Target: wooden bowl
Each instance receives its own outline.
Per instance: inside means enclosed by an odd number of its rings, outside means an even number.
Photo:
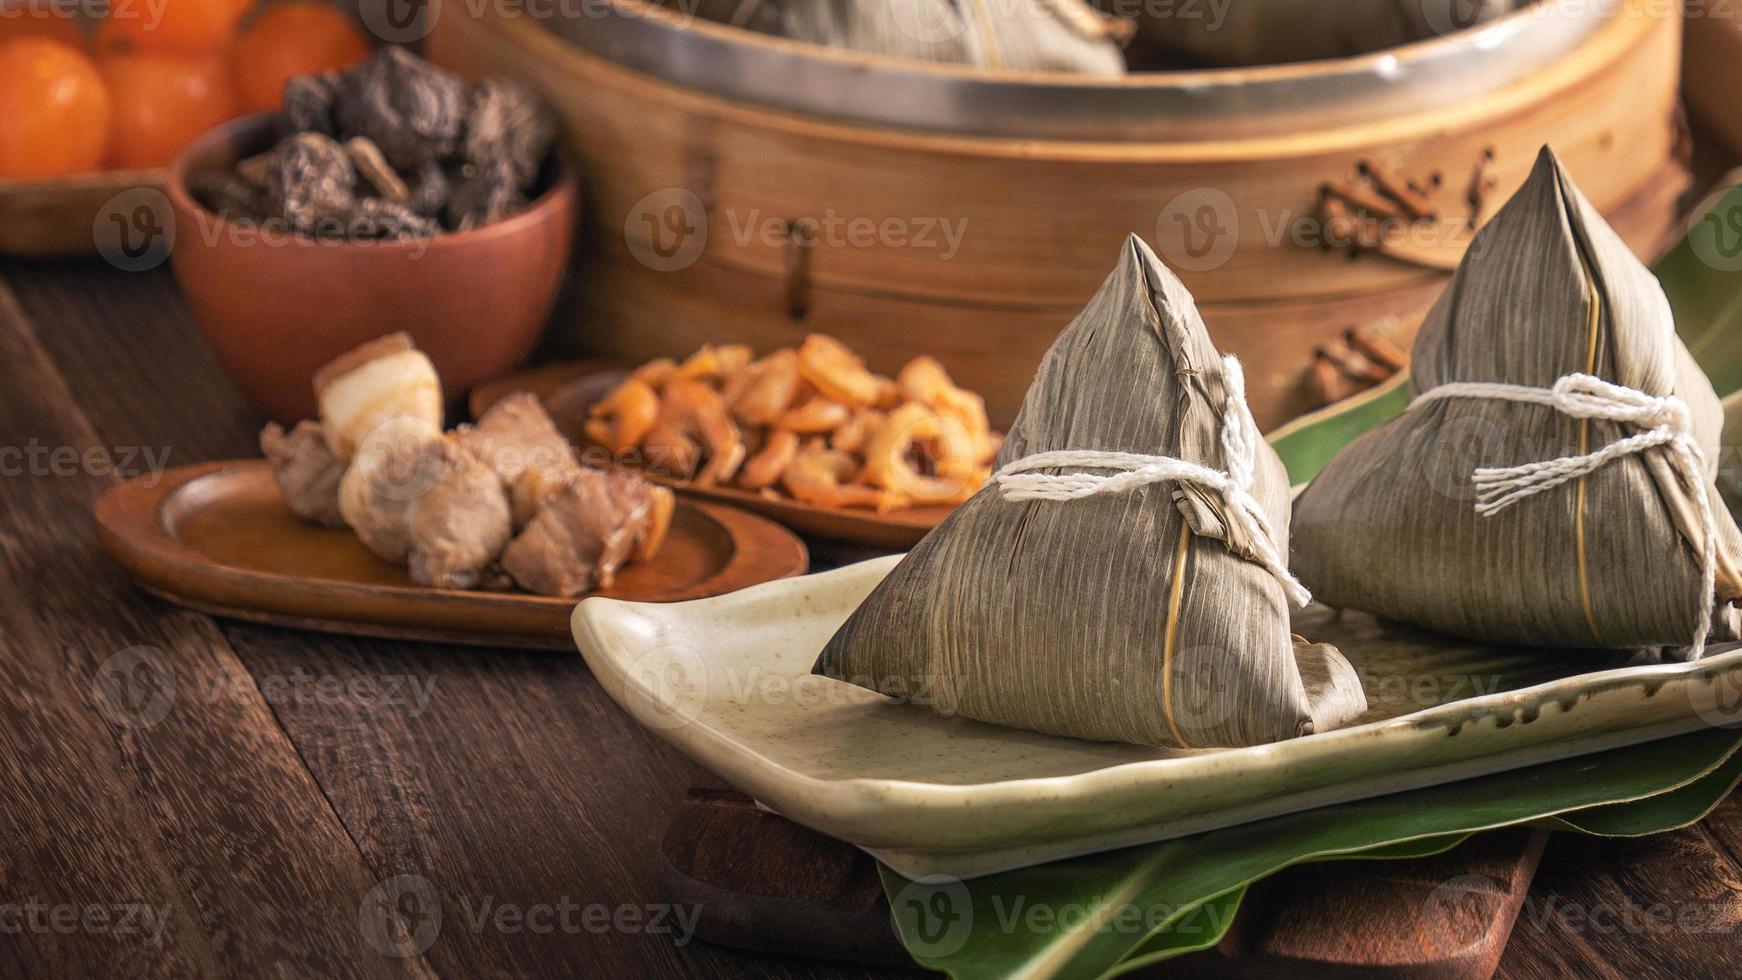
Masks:
[[[1009,422],[1045,350],[1106,277],[1127,234],[1145,237],[1192,291],[1217,346],[1246,362],[1249,401],[1261,427],[1269,429],[1318,404],[1312,351],[1357,325],[1406,346],[1469,239],[1469,219],[1484,220],[1522,184],[1542,144],[1551,144],[1595,205],[1644,253],[1672,226],[1685,174],[1675,155],[1680,14],[1635,0],[1564,19],[1557,8],[1527,11],[1482,29],[1352,58],[1244,69],[1158,72],[1110,80],[1003,75],[835,52],[654,10],[641,0],[604,0],[599,17],[514,17],[502,12],[439,18],[426,46],[433,60],[466,76],[503,75],[527,83],[550,100],[587,182],[586,248],[570,330],[580,353],[636,363],[692,351],[703,342],[742,341],[762,350],[797,344],[810,331],[836,336],[885,373],[921,352],[938,356],[959,383],[985,396],[994,425]],[[1354,180],[1361,160],[1434,189],[1440,219],[1382,249],[1326,248],[1316,213],[1321,185]],[[1488,191],[1473,210],[1466,191],[1477,180]]]
[[[547,190],[522,212],[480,229],[409,241],[334,241],[292,235],[282,228],[222,219],[196,202],[186,188],[189,174],[223,168],[271,146],[273,119],[264,113],[227,123],[193,142],[172,165],[166,189],[174,216],[171,256],[174,271],[203,335],[225,370],[253,403],[269,417],[287,423],[316,414],[311,375],[326,361],[380,335],[404,329],[432,359],[450,397],[517,365],[533,348],[562,284],[573,239],[578,193],[572,171],[558,159]]]

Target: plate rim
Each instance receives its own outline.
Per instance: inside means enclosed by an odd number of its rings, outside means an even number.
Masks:
[[[212,613],[328,631],[427,639],[438,635],[454,642],[494,644],[519,637],[538,645],[566,649],[573,643],[564,625],[573,606],[588,595],[570,598],[311,578],[216,561],[171,533],[163,521],[163,507],[176,494],[205,478],[223,475],[248,476],[271,469],[266,459],[212,461],[173,468],[159,475],[136,477],[108,488],[92,509],[101,547],[140,586],[167,599]],[[736,583],[802,575],[809,565],[805,544],[779,524],[734,508],[698,501],[682,501],[678,506],[693,509],[722,529],[733,547],[725,564],[680,594],[643,602],[689,601],[730,591]],[[371,606],[375,612],[352,616],[331,615],[336,606]],[[468,625],[463,621],[478,615],[501,617]],[[267,601],[237,601],[249,597],[267,596]],[[307,598],[317,602],[314,610],[303,604]]]
[[[1000,844],[935,841],[862,832],[867,822],[897,812],[916,819],[930,813],[1030,806],[1037,789],[1054,798],[1093,799],[1135,784],[1171,787],[1216,777],[1216,770],[1234,767],[1258,779],[1300,768],[1331,765],[1373,742],[1389,752],[1419,751],[1422,735],[1413,735],[1394,748],[1399,733],[1414,731],[1443,739],[1452,723],[1477,733],[1483,725],[1502,731],[1533,708],[1545,718],[1553,711],[1572,714],[1561,702],[1589,703],[1651,687],[1655,698],[1673,684],[1687,685],[1742,673],[1742,647],[1695,661],[1598,670],[1512,690],[1468,698],[1330,732],[1251,747],[1182,751],[1166,757],[1119,762],[1069,775],[1029,777],[973,783],[941,783],[874,777],[823,778],[778,762],[710,724],[705,713],[677,731],[647,720],[649,695],[637,689],[618,658],[606,651],[612,621],[623,616],[643,618],[648,604],[598,597],[578,604],[571,618],[576,644],[606,691],[641,723],[694,759],[786,816],[869,849],[909,854],[984,851],[991,847],[1037,843],[1042,837],[1015,835]],[[1480,771],[1499,771],[1550,760],[1535,758],[1482,769],[1485,760],[1507,760],[1547,746],[1568,745],[1607,736],[1645,741],[1668,736],[1676,724],[1719,727],[1700,717],[1692,699],[1683,697],[1688,710],[1668,721],[1652,716],[1624,726],[1600,723],[1621,705],[1601,705],[1599,720],[1582,733],[1523,740],[1488,733],[1480,750],[1448,761],[1446,765],[1471,763]],[[893,555],[789,580],[771,582],[715,597],[667,606],[664,615],[717,616],[721,609],[758,603],[771,593],[814,587],[825,579],[875,575],[879,562],[892,568],[903,556]],[[1358,775],[1328,781],[1331,786],[1383,780],[1406,770],[1390,769],[1376,776]],[[1552,757],[1571,757],[1602,749],[1586,748]],[[1131,828],[1154,823],[1134,820]]]

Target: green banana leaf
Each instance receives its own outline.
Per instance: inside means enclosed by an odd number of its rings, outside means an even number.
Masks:
[[[1212,948],[1220,942],[1230,928],[1246,892],[1245,885],[1210,899],[1187,913],[1172,925],[1158,930],[1123,959],[1118,966],[1117,972],[1126,972],[1189,953]]]
[[[1210,948],[1218,944],[1231,925],[1246,890],[1242,887],[1210,900],[1183,918],[1178,925],[1161,930],[1147,939],[1118,963],[1117,972],[1125,972],[1188,953]],[[1378,847],[1355,854],[1339,856],[1336,860],[1402,860],[1427,857],[1448,851],[1463,843],[1471,835],[1453,834]]]
[[[1291,485],[1304,485],[1319,473],[1341,449],[1359,435],[1402,413],[1409,403],[1408,371],[1404,370],[1370,390],[1294,420],[1265,437],[1281,458],[1288,473]]]
[[[917,963],[962,978],[1025,976],[1079,978],[1107,977],[1214,944],[1230,924],[1245,886],[1296,863],[1358,856],[1382,846],[1381,858],[1414,857],[1444,849],[1470,833],[1563,815],[1563,826],[1583,828],[1582,822],[1643,833],[1683,826],[1703,817],[1737,781],[1742,732],[1710,729],[1675,738],[1339,806],[1323,808],[1150,845],[1094,855],[963,881],[945,878],[911,881],[885,867],[880,869],[900,936]]]
[[[1701,819],[1727,797],[1742,780],[1742,752],[1736,752],[1717,769],[1700,779],[1676,789],[1638,800],[1588,808],[1548,819],[1545,824],[1556,829],[1572,830],[1606,837],[1633,837],[1679,829]]]
[[[1652,267],[1667,294],[1679,333],[1721,398],[1742,389],[1742,170],[1730,174],[1727,188],[1708,197],[1689,224],[1684,238]]]
[[[1697,822],[1742,781],[1742,733],[1713,729],[1673,739],[1403,794],[1297,814],[1178,840],[1015,871],[968,882],[911,882],[885,867],[880,869],[901,937],[917,962],[960,978],[1015,976],[1107,977],[1217,944],[1231,924],[1248,884],[1293,864],[1317,860],[1398,859],[1442,852],[1482,829],[1526,822],[1599,835],[1630,836],[1662,832]],[[1742,170],[1696,212],[1683,239],[1653,266],[1673,307],[1678,331],[1722,398],[1742,390]],[[1308,482],[1351,439],[1403,411],[1409,399],[1406,372],[1373,390],[1290,423],[1268,436],[1296,485]],[[969,927],[946,929],[947,943],[921,926],[942,897],[968,912]],[[1079,912],[1024,920],[1023,908]]]

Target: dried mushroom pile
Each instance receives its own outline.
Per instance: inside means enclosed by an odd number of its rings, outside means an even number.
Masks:
[[[488,77],[469,91],[459,78],[398,47],[387,47],[348,71],[294,77],[285,87],[279,142],[272,150],[240,162],[233,172],[203,172],[189,181],[194,194],[208,209],[234,217],[283,220],[298,234],[331,238],[405,239],[466,230],[502,219],[526,207],[555,136],[553,119],[532,93],[515,83]]]
[[[432,363],[403,333],[373,341],[323,367],[315,376],[321,419],[301,422],[288,432],[274,422],[261,433],[261,445],[288,506],[301,520],[332,527],[349,527],[376,556],[406,567],[417,584],[454,589],[520,589],[563,597],[610,586],[624,563],[654,558],[664,542],[675,504],[672,493],[629,473],[582,467],[535,397],[524,392],[502,400],[474,424],[443,433],[441,389]]]

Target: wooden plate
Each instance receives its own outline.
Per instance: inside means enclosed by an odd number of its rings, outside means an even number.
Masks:
[[[169,600],[217,615],[322,631],[491,645],[573,649],[568,617],[579,599],[435,589],[412,584],[404,570],[375,558],[348,530],[313,527],[296,520],[285,506],[264,460],[201,464],[172,470],[158,478],[138,478],[111,489],[96,503],[95,514],[102,546],[146,589]],[[803,543],[782,528],[752,515],[710,503],[680,502],[666,544],[655,561],[626,565],[613,589],[592,594],[647,601],[671,601],[709,596],[805,572],[808,560]]]
[[[955,509],[948,506],[915,506],[883,514],[863,509],[814,506],[783,497],[771,498],[758,493],[729,487],[700,488],[678,479],[649,475],[649,479],[694,498],[726,504],[768,517],[801,534],[863,545],[882,550],[908,550]],[[472,418],[478,418],[495,402],[518,391],[530,391],[548,406],[553,393],[573,382],[584,381],[581,401],[601,398],[628,374],[620,364],[597,360],[583,360],[529,369],[475,387],[468,398]],[[587,445],[584,434],[578,430],[578,420],[552,415],[566,436],[577,445]]]
[[[115,238],[116,246],[127,249],[126,259],[141,258],[151,247],[168,247],[160,238],[167,215],[167,199],[150,193],[163,187],[167,172],[161,169],[99,172],[44,180],[0,180],[0,254],[35,257],[96,255],[99,250],[97,221],[111,210],[106,220],[122,222],[128,228],[104,228],[105,235],[131,235],[130,243]],[[140,207],[151,208],[151,215],[139,215]]]

